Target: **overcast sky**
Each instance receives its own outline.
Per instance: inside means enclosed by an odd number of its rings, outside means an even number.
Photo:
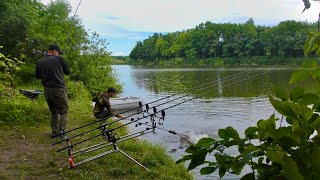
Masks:
[[[203,22],[209,21],[217,23],[242,23],[252,17],[256,24],[270,26],[275,25],[281,21],[287,20],[316,21],[320,10],[320,3],[312,2],[311,8],[303,13],[301,13],[304,7],[302,0],[83,0],[77,12],[77,14],[83,21],[86,28],[96,31],[109,42],[108,51],[110,51],[115,55],[128,55],[136,42],[144,39],[156,32],[171,32],[185,30],[194,27]],[[74,12],[80,0],[69,0]],[[42,0],[45,2],[51,1],[49,0]]]

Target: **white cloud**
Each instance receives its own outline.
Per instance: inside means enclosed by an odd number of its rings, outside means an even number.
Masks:
[[[311,9],[301,14],[304,7],[302,0],[116,0],[83,0],[77,14],[82,18],[87,26],[104,26],[108,29],[108,25],[115,25],[131,31],[141,31],[164,32],[168,32],[191,28],[200,23],[205,21],[220,22],[234,22],[234,19],[241,17],[251,17],[255,19],[258,24],[265,23],[267,19],[271,24],[290,19],[299,20],[306,20],[313,21],[317,20],[319,9],[319,3],[313,3]],[[71,5],[75,8],[79,0],[70,0]]]
[[[287,20],[316,21],[320,10],[320,4],[311,0],[311,9],[301,13],[304,8],[302,0],[83,0],[76,14],[83,20],[85,27],[93,31],[97,31],[101,36],[106,37],[110,44],[109,48],[114,52],[113,55],[127,55],[133,45],[136,41],[145,39],[152,32],[171,32],[189,29],[203,22],[209,21],[217,23],[225,23],[229,22],[236,23],[242,23],[252,17],[258,25],[275,25],[281,21]],[[73,8],[73,14],[78,4],[82,0],[69,0],[70,4]],[[41,0],[44,2],[49,2],[52,0]]]

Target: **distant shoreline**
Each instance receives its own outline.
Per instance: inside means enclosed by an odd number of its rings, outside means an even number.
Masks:
[[[301,65],[302,62],[314,58],[303,58],[281,57],[274,57],[256,56],[258,57],[253,57],[247,58],[243,57],[239,58],[218,58],[198,59],[190,60],[179,58],[172,59],[166,60],[144,61],[145,60],[132,60],[127,57],[124,59],[113,59],[112,61],[112,65],[135,65],[158,66],[182,66],[180,65],[187,66],[215,66],[232,65],[247,66],[270,65],[280,65],[287,66],[285,65],[296,66]]]

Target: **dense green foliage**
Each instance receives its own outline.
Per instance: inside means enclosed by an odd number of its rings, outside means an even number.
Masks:
[[[154,146],[146,142],[138,140],[133,140],[119,144],[120,147],[149,168],[151,172],[146,171],[119,154],[114,154],[100,159],[73,170],[68,170],[68,157],[66,153],[55,153],[56,149],[51,147],[52,139],[49,138],[50,130],[50,114],[43,94],[33,101],[19,93],[19,89],[42,89],[41,82],[35,78],[35,66],[37,59],[43,57],[48,45],[54,43],[58,44],[65,52],[63,56],[71,68],[71,75],[66,77],[67,92],[69,100],[69,120],[67,129],[71,129],[95,120],[92,111],[91,92],[103,91],[109,86],[114,86],[119,90],[121,87],[110,65],[112,61],[110,55],[106,50],[106,41],[100,38],[96,32],[90,33],[86,31],[78,17],[70,17],[70,5],[64,0],[53,1],[47,5],[35,0],[7,0],[0,2],[0,46],[0,66],[0,150],[5,159],[1,160],[0,179],[36,179],[40,177],[44,179],[151,179],[192,179],[191,175],[185,171],[184,166],[175,164],[173,160],[168,156],[163,148]],[[88,133],[77,140],[89,138],[93,133]],[[90,143],[100,143],[105,140],[97,138]],[[121,135],[127,133],[125,127],[118,131]],[[103,153],[104,149],[94,153]]]
[[[1,52],[10,58],[15,57],[25,62],[28,67],[32,66],[39,58],[43,57],[47,49],[48,45],[54,43],[59,45],[65,53],[63,56],[71,68],[70,80],[80,81],[91,91],[101,91],[110,86],[115,86],[120,89],[120,85],[116,83],[111,67],[110,69],[111,59],[110,54],[106,50],[106,41],[100,38],[96,32],[91,33],[86,30],[77,16],[70,16],[71,7],[66,0],[61,0],[53,1],[47,5],[35,0],[9,0],[0,2],[0,14],[2,18],[0,20],[0,44],[4,46]],[[33,76],[34,70],[27,75],[27,77]],[[35,79],[29,78],[33,81]]]
[[[309,78],[313,79],[318,86],[320,81],[320,69],[317,61],[307,61],[302,64],[302,68],[294,72],[291,77],[289,84],[292,85],[290,89],[275,87],[274,92],[275,97],[270,95],[269,100],[272,105],[279,114],[272,114],[269,119],[258,121],[257,126],[247,128],[244,133],[246,137],[240,137],[237,131],[231,127],[219,130],[218,134],[221,139],[207,138],[201,139],[198,143],[187,148],[185,153],[189,153],[177,162],[191,160],[188,170],[194,169],[196,166],[206,164],[201,170],[201,174],[210,174],[218,169],[220,178],[224,176],[226,172],[239,175],[245,166],[251,166],[252,172],[243,176],[242,179],[302,179],[320,179],[319,161],[320,157],[320,119],[319,115],[320,109],[320,92],[318,87],[316,92],[309,92],[298,85]],[[305,44],[304,51],[307,55],[315,50],[319,55],[320,43],[320,33],[312,33]],[[227,150],[237,148],[239,153],[230,155]],[[206,156],[214,156],[214,161],[206,161]],[[276,117],[280,114],[279,118]]]
[[[256,63],[268,64],[271,59],[276,57],[278,60],[292,57],[296,58],[303,57],[303,45],[308,36],[308,33],[316,29],[316,25],[312,23],[292,21],[284,21],[273,27],[259,26],[255,26],[253,19],[249,19],[248,21],[242,24],[234,24],[228,23],[218,24],[210,22],[202,23],[195,28],[184,31],[165,34],[160,34],[156,33],[152,36],[142,42],[138,42],[131,52],[129,57],[134,61],[142,60],[146,62],[163,61],[167,61],[173,59],[180,60],[184,62],[199,63],[199,59],[203,59],[201,63],[214,64],[219,64],[219,62],[208,63],[204,61],[220,61],[225,64],[239,64],[248,63],[243,61],[245,58],[254,59],[265,59],[265,62],[261,61]]]
[[[0,20],[0,44],[3,45],[0,49],[0,101],[1,99],[0,113],[1,121],[8,123],[11,122],[36,122],[44,118],[49,115],[43,111],[40,115],[33,116],[32,112],[39,107],[44,106],[43,102],[39,104],[35,103],[31,106],[27,99],[18,93],[18,89],[42,89],[41,82],[35,78],[35,64],[38,59],[44,56],[49,44],[58,43],[64,52],[65,51],[64,57],[71,69],[71,75],[66,78],[69,99],[75,99],[82,97],[82,101],[90,101],[90,96],[88,91],[95,92],[103,91],[109,86],[116,86],[119,90],[121,88],[111,68],[111,59],[110,55],[106,50],[106,41],[100,38],[98,34],[94,32],[89,36],[78,17],[70,17],[71,8],[67,1],[62,0],[54,1],[46,5],[39,1],[29,0],[9,0],[0,2],[0,14],[2,18]]]
[[[19,67],[22,63],[22,61],[20,61],[16,58],[11,59],[7,57],[1,53],[0,54],[0,78],[1,82],[3,82],[2,86],[13,86],[15,72],[19,70],[20,69]],[[3,46],[0,46],[0,50],[2,47]],[[0,87],[0,91],[1,93],[1,89]]]

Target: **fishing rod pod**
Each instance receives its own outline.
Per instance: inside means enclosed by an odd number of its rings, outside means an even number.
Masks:
[[[256,74],[248,77],[243,79],[243,78],[239,76],[237,77],[240,77],[240,80],[229,84],[229,85],[224,86],[227,87],[246,80],[252,78],[256,77],[257,76],[265,74],[266,73],[258,73]],[[207,93],[204,93],[200,94],[200,96],[186,100],[182,102],[171,106],[164,109],[162,110],[166,110],[172,108],[176,106],[198,98],[202,95],[207,95],[205,94],[213,93],[211,91]],[[91,132],[104,126],[104,124],[99,126],[98,127],[84,132],[73,136],[67,139],[68,140],[72,139],[73,138],[81,136],[89,132]],[[183,96],[182,96],[172,100],[166,102],[158,105],[156,106],[160,106],[176,100],[178,99],[182,99],[180,98],[188,96],[190,95],[185,95]],[[149,109],[146,109],[143,113],[143,117],[142,118],[138,118],[135,122],[140,120],[141,119],[146,118],[150,116],[149,112],[148,115],[144,115],[147,111]],[[123,125],[121,125],[113,129],[114,130],[125,126],[132,123],[133,122],[130,122]],[[93,137],[86,139],[89,140],[97,137],[100,135],[97,135]],[[108,123],[111,124],[121,120],[122,119],[118,120]],[[64,140],[61,141],[53,144],[57,144],[63,142]],[[85,140],[78,143],[76,144],[79,144],[86,141],[87,140]],[[129,117],[135,115],[134,113],[133,115],[126,116]],[[147,103],[147,108],[149,107]],[[214,89],[217,90],[218,90],[218,88]],[[206,89],[208,89],[207,87]]]
[[[138,110],[138,112],[134,114],[132,114],[124,118],[132,117],[131,116],[139,114],[139,109],[143,109],[140,105],[141,104],[142,106],[146,106],[146,111],[150,110],[149,109],[149,104],[152,104],[163,100],[168,100],[172,97],[182,94],[186,92],[198,89],[198,88],[206,86],[215,83],[219,83],[219,79],[216,80],[207,82],[207,83],[196,86],[192,88],[189,88],[174,94],[170,95],[166,97],[161,98],[148,103],[148,104],[142,105],[141,101],[140,104],[139,102],[139,108],[134,108],[126,110],[114,115],[111,115],[107,117],[99,119],[95,121],[78,127],[64,132],[66,134],[74,131],[94,124],[99,123],[106,120],[107,119],[114,117],[117,115],[122,114],[136,110]],[[226,78],[221,78],[220,82],[221,81],[225,79],[231,79],[235,77],[239,77],[249,75],[249,74],[246,70],[245,72],[241,72],[230,76],[224,77]],[[58,134],[54,136],[51,137],[54,138],[59,136],[62,134]],[[184,97],[181,97],[178,99],[182,98]],[[215,84],[217,85],[219,84]]]
[[[177,132],[156,126],[162,126],[166,115],[165,111],[182,104],[199,98],[205,95],[215,93],[219,90],[219,82],[218,80],[207,83],[188,89],[188,91],[192,90],[196,90],[201,93],[197,96],[193,97],[189,94],[182,95],[184,91],[147,103],[143,105],[142,102],[139,102],[139,107],[125,111],[123,112],[129,112],[138,109],[137,113],[132,113],[125,117],[124,119],[130,119],[129,122],[120,125],[116,125],[111,129],[111,125],[123,119],[115,120],[109,122],[107,121],[111,116],[97,120],[91,123],[86,124],[62,133],[56,137],[63,135],[63,139],[52,144],[53,146],[67,141],[67,146],[57,150],[57,152],[68,150],[70,168],[74,168],[85,163],[113,153],[119,152],[130,160],[144,169],[148,171],[148,169],[120,149],[117,145],[119,143],[151,133],[156,133],[156,129],[160,129],[181,137]],[[225,79],[223,87],[228,87],[250,79],[259,77],[273,71],[271,68],[270,72],[266,70],[260,73],[242,72],[220,79]],[[136,127],[143,125],[148,126],[147,128],[124,136],[120,136],[114,131],[116,130],[134,123],[136,123]],[[112,149],[91,157],[82,160],[78,162],[75,162],[75,158],[81,158],[82,155],[94,152],[112,145],[113,149]],[[77,146],[98,137],[102,137],[105,142],[103,142],[84,147],[76,151],[73,149]],[[69,138],[65,135],[67,134],[97,123],[101,123],[98,126],[83,132],[79,132]],[[72,144],[70,140],[98,130],[99,133]],[[150,108],[149,104],[156,103],[162,100],[166,100],[168,101],[152,106],[152,112],[149,112]],[[149,118],[150,125],[148,122],[141,122],[142,120]],[[189,98],[182,101],[181,103],[176,101],[183,98]],[[217,82],[212,90],[210,83],[214,85],[213,82]],[[171,100],[170,98],[180,94],[180,96]],[[161,108],[164,104],[169,106]],[[169,103],[173,102],[176,104],[170,105]],[[157,110],[158,106],[162,110]],[[204,91],[210,89],[208,92]]]

